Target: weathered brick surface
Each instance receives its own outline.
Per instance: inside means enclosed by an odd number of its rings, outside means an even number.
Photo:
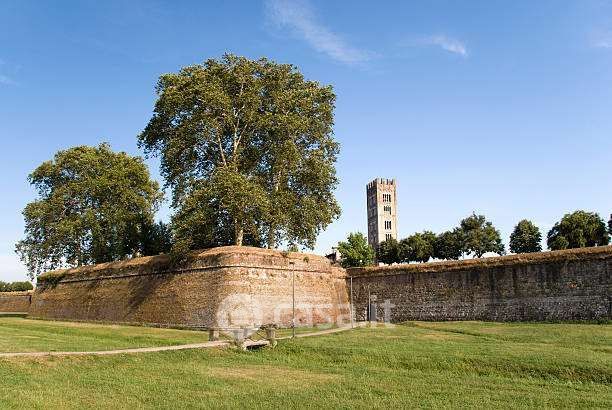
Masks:
[[[31,292],[28,291],[24,292],[0,292],[0,312],[28,312],[30,306]]]
[[[600,247],[460,261],[349,269],[348,274],[353,277],[353,298],[358,319],[365,319],[368,294],[376,295],[377,317],[382,319],[384,299],[389,299],[391,303],[391,321],[398,322],[409,320],[483,320],[502,321],[610,319],[612,306],[612,285],[610,279],[612,268],[612,246]]]
[[[335,322],[348,313],[344,271],[331,266],[327,259],[319,256],[244,247],[222,247],[194,254],[188,263],[180,268],[172,267],[165,256],[149,257],[53,272],[42,277],[33,297],[30,316],[42,318],[211,327],[228,327],[257,325],[274,322],[286,326],[290,324],[292,315],[292,274],[295,274],[295,292],[297,325],[307,325],[314,323]]]

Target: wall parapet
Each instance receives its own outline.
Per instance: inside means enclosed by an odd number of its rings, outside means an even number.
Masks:
[[[409,264],[400,264],[385,266],[364,267],[352,268],[347,269],[348,276],[386,276],[413,273],[434,273],[439,272],[462,271],[466,269],[484,269],[511,266],[529,265],[565,261],[573,261],[589,259],[605,259],[612,258],[612,245],[608,246],[603,246],[552,251],[509,255],[452,261],[445,261]]]
[[[318,255],[293,252],[283,252],[275,250],[240,246],[225,246],[190,253],[184,262],[179,265],[173,265],[168,255],[163,255],[141,257],[119,261],[63,269],[47,272],[39,276],[38,283],[44,286],[48,283],[54,283],[94,280],[101,280],[113,278],[156,275],[154,274],[178,274],[225,268],[259,268],[264,267],[271,270],[290,271],[297,268],[304,272],[320,273],[329,271],[330,264],[327,258]],[[257,258],[257,263],[253,263],[254,258]]]

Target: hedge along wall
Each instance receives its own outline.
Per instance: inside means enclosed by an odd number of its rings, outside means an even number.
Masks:
[[[365,321],[368,294],[375,295],[377,319],[384,318],[384,300],[395,306],[388,309],[392,323],[410,320],[489,320],[493,321],[574,320],[611,319],[612,291],[610,276],[612,271],[612,246],[599,247],[516,255],[460,261],[349,269],[348,273],[353,279],[353,296],[357,318]]]
[[[0,292],[0,312],[7,313],[13,313],[17,312],[21,313],[25,313],[29,311],[32,292],[30,291],[24,291],[22,292]]]
[[[308,325],[348,320],[348,306],[345,271],[332,267],[327,259],[319,256],[245,247],[221,247],[193,254],[187,263],[180,267],[171,266],[167,257],[163,255],[51,272],[39,277],[29,316],[41,318],[178,326],[192,326],[212,328],[242,327],[273,323],[289,327],[292,317],[292,274],[295,274],[295,292],[297,325]]]

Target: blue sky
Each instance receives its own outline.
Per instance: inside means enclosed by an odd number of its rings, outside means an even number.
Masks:
[[[398,179],[399,232],[402,237],[424,229],[447,230],[473,211],[485,214],[502,232],[505,244],[514,225],[522,218],[532,219],[545,233],[563,214],[578,209],[596,211],[607,219],[612,209],[612,2],[591,0],[561,1],[406,1],[390,2],[352,1],[237,1],[233,2],[91,1],[4,1],[0,13],[0,161],[2,169],[0,212],[0,280],[25,279],[25,271],[12,250],[24,231],[21,210],[34,196],[26,175],[61,148],[107,141],[116,149],[140,155],[135,138],[149,120],[155,99],[154,86],[159,75],[229,52],[254,58],[262,56],[297,65],[307,77],[335,87],[337,98],[335,134],[342,147],[337,169],[341,182],[336,194],[343,208],[342,217],[321,234],[315,252],[323,253],[353,230],[366,231],[365,183],[378,176]],[[158,178],[158,163],[150,161],[152,174]],[[161,210],[159,217],[167,220],[169,209]]]

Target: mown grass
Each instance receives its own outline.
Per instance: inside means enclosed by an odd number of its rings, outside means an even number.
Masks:
[[[69,351],[82,351],[107,350],[140,347],[149,347],[207,342],[209,337],[207,332],[131,326],[109,325],[74,322],[48,321],[8,317],[1,317],[0,322],[0,352]]]
[[[0,408],[116,408],[281,407],[370,408],[427,407],[431,408],[482,407],[524,408],[531,407],[612,408],[612,325],[554,324],[500,324],[476,322],[455,322],[437,323],[416,322],[390,328],[365,328],[327,336],[281,341],[277,348],[248,352],[226,349],[195,350],[101,357],[73,357],[34,359],[0,359]],[[135,328],[143,332],[151,329]]]

